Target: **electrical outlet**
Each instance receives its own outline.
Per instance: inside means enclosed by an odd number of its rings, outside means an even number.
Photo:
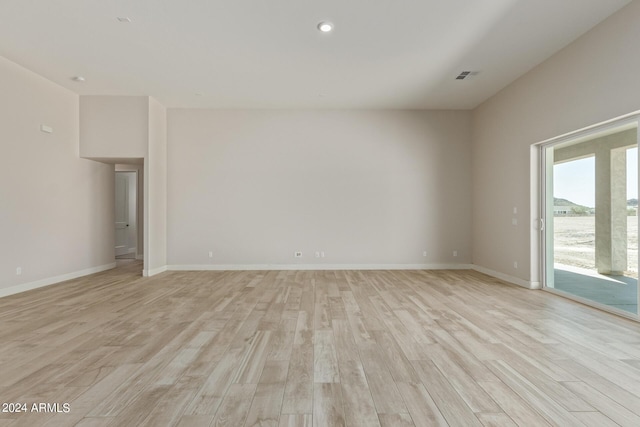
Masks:
[[[315,252],[315,257],[318,258],[320,257],[320,252],[318,251]]]
[[[516,261],[514,261],[513,265],[514,269],[517,269],[518,267],[518,262]]]
[[[22,269],[21,267],[17,267],[16,270],[16,275],[21,275],[22,273]]]
[[[512,225],[515,226],[518,224],[517,218],[512,218]]]
[[[302,257],[302,253],[301,251],[297,251],[294,253],[294,257],[296,258],[300,258]]]
[[[427,251],[426,250],[422,252],[424,253],[422,254],[424,258],[425,257],[427,256]]]
[[[517,207],[513,207],[513,214],[517,214],[518,212],[518,211]]]
[[[321,257],[324,258],[325,256],[325,252],[323,251],[321,251]]]
[[[209,254],[209,258],[213,258],[213,252],[211,251],[209,251],[208,256]]]
[[[458,252],[459,251],[455,250],[453,252],[453,257],[457,257],[458,256]]]

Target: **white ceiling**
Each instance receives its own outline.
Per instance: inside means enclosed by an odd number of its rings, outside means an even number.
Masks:
[[[1,0],[0,5],[0,54],[79,94],[108,95],[151,95],[168,107],[239,108],[374,108],[397,109],[472,109],[632,0],[179,0]],[[324,19],[335,23],[334,33],[321,34],[315,26]],[[454,78],[463,70],[478,71],[477,75],[461,81]],[[71,81],[73,75],[84,75],[86,83]],[[116,17],[130,17],[132,23],[120,23]]]

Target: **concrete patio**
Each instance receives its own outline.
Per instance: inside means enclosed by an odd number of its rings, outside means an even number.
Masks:
[[[634,314],[638,314],[638,298],[637,279],[630,277],[619,275],[607,275],[599,274],[595,271],[560,264],[556,264],[554,270],[554,289],[587,299]]]

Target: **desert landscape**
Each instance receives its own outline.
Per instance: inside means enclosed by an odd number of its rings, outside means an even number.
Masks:
[[[555,216],[554,221],[555,263],[590,269],[595,269],[595,216]],[[637,278],[638,274],[638,217],[630,215],[627,219],[628,247],[628,270],[626,275]]]

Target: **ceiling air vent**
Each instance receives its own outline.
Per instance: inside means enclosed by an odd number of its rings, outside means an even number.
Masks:
[[[468,77],[474,76],[479,73],[476,71],[461,71],[456,78],[456,80],[463,80],[467,78]]]

